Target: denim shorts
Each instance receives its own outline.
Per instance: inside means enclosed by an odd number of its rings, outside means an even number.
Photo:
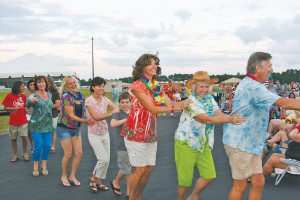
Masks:
[[[81,134],[80,129],[73,129],[60,126],[57,126],[56,132],[57,136],[58,141],[59,140],[70,139],[73,137],[77,137],[82,135]]]

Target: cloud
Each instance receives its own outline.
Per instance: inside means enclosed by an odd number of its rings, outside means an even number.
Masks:
[[[23,17],[25,16],[34,14],[35,13],[31,10],[23,6],[18,5],[7,2],[0,2],[0,19],[11,17]]]
[[[134,32],[134,36],[139,37],[137,38],[142,38],[144,37],[154,39],[158,37],[161,32],[162,34],[162,31],[157,29],[145,29],[141,30],[138,30]]]
[[[88,64],[86,63],[88,62],[78,59],[70,58],[66,58],[64,57],[51,54],[44,54],[46,55],[41,55],[40,57],[50,61],[56,63],[61,66],[80,66]]]
[[[189,19],[192,15],[192,13],[187,11],[188,10],[186,10],[180,9],[182,10],[178,10],[174,12],[174,15],[178,17],[184,22]]]
[[[245,26],[245,25],[238,27],[234,33],[237,36],[246,44],[250,43],[254,43],[260,41],[264,39],[270,39],[277,43],[277,42],[284,43],[285,43],[292,40],[300,42],[299,34],[300,36],[300,16],[299,14],[294,16],[294,18],[290,20],[286,20],[282,22],[278,21],[278,19],[270,18],[265,18],[267,19],[260,20],[260,22],[253,26]]]
[[[111,39],[114,43],[115,44],[120,47],[122,47],[126,45],[127,45],[128,41],[128,40],[127,36],[118,35],[114,34],[116,35],[112,35],[111,38]]]

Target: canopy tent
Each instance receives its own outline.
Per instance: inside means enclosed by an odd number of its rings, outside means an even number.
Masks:
[[[242,80],[241,79],[233,77],[231,78],[226,80],[220,83],[238,83]]]

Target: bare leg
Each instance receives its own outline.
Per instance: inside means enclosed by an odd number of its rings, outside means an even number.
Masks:
[[[18,156],[18,152],[17,139],[12,139],[11,142],[13,150],[13,154]]]
[[[272,139],[268,140],[267,139],[267,143],[268,143],[272,146],[274,143],[279,142],[280,142],[283,134],[285,134],[286,135],[284,131],[278,131],[274,136]]]
[[[27,153],[28,138],[27,136],[22,136],[22,142],[23,150],[23,154],[26,153]]]
[[[69,179],[74,181],[78,180],[76,178],[76,172],[80,163],[82,155],[82,141],[81,136],[72,137],[72,144],[74,151],[74,157],[72,163],[72,169],[70,174]]]
[[[129,174],[127,175],[126,176],[126,183],[127,187],[126,194],[127,195],[129,196],[130,190],[129,184],[131,176],[133,175]]]
[[[178,186],[177,190],[178,200],[185,200],[186,198],[186,194],[188,190],[188,187]]]
[[[261,200],[263,190],[265,183],[265,179],[262,173],[258,174],[253,174],[251,177],[251,186],[248,197],[249,200]]]
[[[247,179],[243,180],[234,180],[233,184],[233,188],[232,186],[229,196],[229,200],[241,200],[243,194],[246,189],[247,185]]]
[[[129,188],[130,186],[129,200],[135,200],[135,197],[138,185],[139,185],[142,177],[146,170],[146,167],[135,167],[135,170],[128,182]]]
[[[62,161],[62,173],[61,180],[64,182],[69,182],[68,180],[67,171],[70,161],[70,160],[72,156],[72,143],[71,139],[64,139],[66,140],[61,140],[60,142],[64,151],[64,155]]]
[[[51,150],[53,151],[54,150],[55,151],[56,135],[56,131],[53,131],[52,137],[52,141]]]
[[[120,189],[120,185],[119,184],[121,180],[122,180],[125,175],[119,172],[116,177],[112,182],[114,187]],[[116,193],[121,195],[121,192],[115,191]]]
[[[275,167],[283,169],[285,169],[287,166],[288,165],[280,161],[280,158],[285,158],[285,155],[283,154],[275,154],[277,153],[273,154],[272,155],[263,167],[263,175],[266,176],[272,173]]]
[[[142,195],[146,185],[149,179],[150,175],[153,170],[153,166],[146,166],[145,171],[140,180],[140,182],[138,186],[136,191],[135,200],[141,200]]]
[[[199,195],[213,180],[214,179],[203,179],[199,178],[197,181],[193,191],[189,197],[188,196],[187,200],[197,200]]]

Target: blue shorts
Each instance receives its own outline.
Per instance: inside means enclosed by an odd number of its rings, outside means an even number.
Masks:
[[[73,129],[60,126],[57,126],[56,132],[57,138],[58,140],[71,139],[72,137],[76,137],[81,136],[81,134],[80,129]]]
[[[283,147],[279,144],[277,144],[274,149],[274,153],[283,154],[286,152],[286,148]],[[288,143],[291,141],[287,140],[283,142],[288,145]]]

